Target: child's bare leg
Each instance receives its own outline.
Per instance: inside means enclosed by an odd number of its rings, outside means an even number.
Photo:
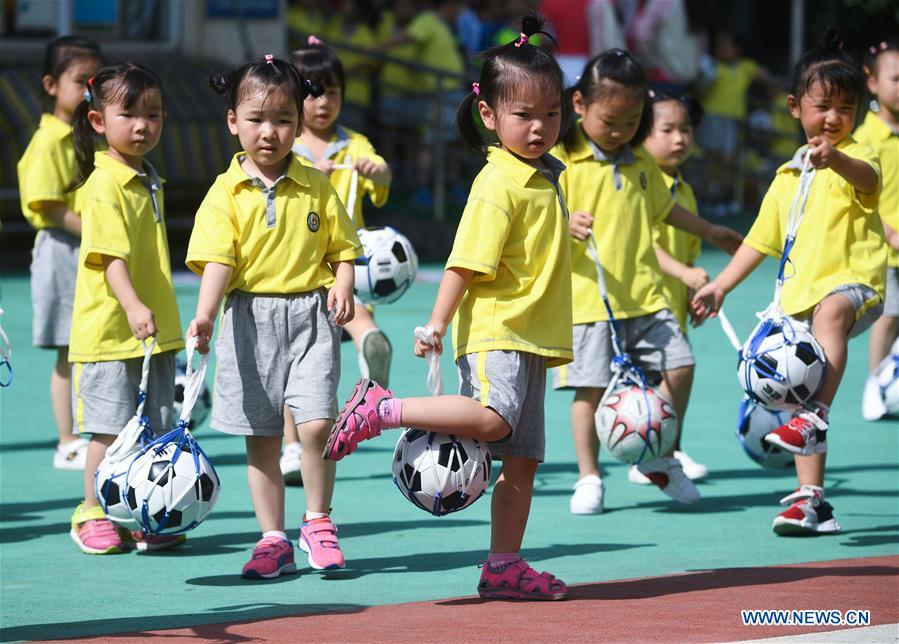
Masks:
[[[530,510],[534,479],[538,463],[535,459],[513,456],[504,456],[502,462],[502,471],[493,489],[491,511],[492,519],[490,553],[516,553],[520,551],[522,541]]]
[[[476,439],[485,442],[496,442],[504,438],[511,432],[511,428],[499,414],[469,397],[458,395],[435,396],[402,399],[402,422],[403,426],[457,435]]]
[[[97,500],[95,486],[95,474],[101,462],[104,458],[108,447],[115,440],[116,436],[103,434],[93,434],[89,443],[87,450],[84,473],[84,510],[88,510],[99,505]]]
[[[869,371],[873,372],[879,364],[890,352],[891,345],[899,334],[899,317],[881,316],[872,326],[869,341]]]
[[[300,443],[300,438],[297,427],[294,421],[292,412],[285,404],[284,411],[284,444],[295,443]]]
[[[308,512],[326,513],[330,511],[334,487],[336,468],[336,462],[323,459],[322,453],[328,438],[334,419],[319,419],[299,424],[297,428],[301,442],[304,448],[301,457],[301,468],[306,497],[306,508]]]
[[[61,445],[78,438],[73,429],[72,404],[72,383],[71,366],[68,360],[68,347],[58,347],[56,362],[51,376],[50,385],[52,410],[58,434],[58,440]]]
[[[281,437],[274,437],[247,436],[246,441],[248,468],[248,479],[254,510],[262,532],[284,531],[284,484],[279,464]]]
[[[600,401],[605,390],[598,388],[578,388],[575,392],[571,410],[571,419],[573,438],[579,473],[579,479],[592,475],[601,477],[598,460],[599,456],[599,441],[596,430],[595,421],[595,414]]]
[[[678,436],[673,448],[667,455],[671,455],[676,450],[681,451],[681,439],[683,428],[683,423],[689,402],[695,371],[695,367],[692,365],[669,370],[662,373],[663,381],[661,385],[662,392],[671,400],[678,419]]]

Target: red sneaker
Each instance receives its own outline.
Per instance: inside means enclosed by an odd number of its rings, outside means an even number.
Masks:
[[[795,454],[809,455],[827,452],[826,435],[828,425],[815,412],[808,410],[801,410],[788,423],[769,433],[765,437],[765,441]]]
[[[826,533],[834,533],[840,531],[841,527],[833,515],[833,507],[823,499],[821,493],[816,490],[807,488],[802,488],[780,500],[781,504],[792,503],[787,509],[775,517],[772,526],[773,531],[779,535],[810,535]]]
[[[381,435],[381,420],[379,416],[378,407],[382,400],[393,397],[392,393],[368,378],[364,378],[359,381],[332,429],[323,453],[323,459],[337,461],[355,451],[360,442]]]

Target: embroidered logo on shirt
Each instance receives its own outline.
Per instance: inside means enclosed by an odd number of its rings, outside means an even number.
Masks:
[[[641,172],[639,177],[640,183],[642,189],[645,190],[647,189],[647,178],[645,173]]]
[[[314,233],[318,231],[320,227],[320,217],[316,212],[312,211],[307,217],[307,225],[310,231]]]

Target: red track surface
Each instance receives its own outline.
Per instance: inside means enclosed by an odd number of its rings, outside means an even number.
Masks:
[[[673,576],[624,580],[574,586],[566,602],[487,602],[473,597],[374,607],[357,613],[324,614],[126,634],[79,641],[122,642],[155,640],[168,642],[363,641],[600,641],[734,641],[837,630],[841,627],[742,626],[740,609],[803,609],[871,610],[871,625],[899,623],[899,555],[758,568],[723,569],[691,572]]]

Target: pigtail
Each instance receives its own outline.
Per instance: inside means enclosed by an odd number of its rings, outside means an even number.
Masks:
[[[221,96],[224,96],[228,94],[232,88],[233,83],[232,79],[233,73],[226,76],[221,74],[213,73],[208,76],[208,83],[211,89],[217,94]]]
[[[478,92],[472,91],[463,99],[456,112],[456,122],[457,128],[464,143],[475,150],[485,153],[487,148],[491,143],[495,143],[495,139],[488,138],[488,132],[481,123],[478,108],[478,103],[481,99],[480,90]]]
[[[66,192],[74,191],[83,185],[94,169],[94,156],[96,149],[96,133],[88,118],[88,113],[91,109],[91,102],[87,98],[79,104],[74,113],[72,122],[73,136],[73,142],[77,167],[77,173],[75,177],[66,188]]]

